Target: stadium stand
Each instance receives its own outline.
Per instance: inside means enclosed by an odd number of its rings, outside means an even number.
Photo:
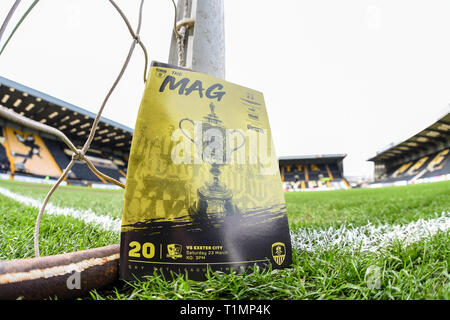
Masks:
[[[47,146],[59,168],[64,168],[68,165],[70,161],[70,157],[65,154],[64,151],[63,145],[55,140],[51,139],[47,139],[43,138],[44,142]]]
[[[3,129],[4,128],[0,127],[0,173],[8,173],[10,170],[10,162],[6,152],[5,145],[4,147],[5,142],[5,138],[3,134]]]
[[[328,155],[296,156],[279,157],[279,165],[284,191],[316,191],[323,190],[348,189],[349,185],[343,175],[343,160],[347,154],[332,154]]]
[[[71,160],[71,151],[60,141],[49,135],[42,132],[35,132],[0,118],[1,135],[0,160],[0,169],[7,173],[0,176],[2,178],[20,179],[33,177],[34,181],[44,181],[48,177],[55,179]],[[0,76],[0,104],[24,116],[56,128],[63,132],[77,147],[81,148],[88,136],[95,114],[86,110],[41,92]],[[345,154],[325,155],[283,157],[279,158],[280,170],[283,181],[283,186],[286,191],[307,191],[339,189],[346,189],[350,187],[343,175],[343,161]],[[131,145],[133,130],[121,124],[102,117],[94,139],[86,155],[100,171],[124,183],[127,170],[127,163]],[[108,186],[106,182],[92,173],[84,162],[76,162],[66,179],[66,183],[70,184],[85,185]]]
[[[37,132],[0,118],[0,167],[1,179],[7,177],[11,179],[26,179],[36,181],[44,181],[49,178],[56,179],[71,160],[71,153],[62,142],[43,132]],[[48,95],[0,76],[0,104],[24,116],[59,129],[80,149],[87,138],[91,126],[95,117],[94,113],[88,111]],[[131,145],[133,130],[116,122],[102,117],[99,124],[96,135],[86,155],[96,166],[100,171],[118,180],[124,181],[126,173],[127,161]],[[66,179],[66,183],[80,185],[109,184],[93,174],[86,164],[80,161],[75,164]]]
[[[39,176],[45,176],[58,177],[61,173],[61,171],[50,152],[43,141],[38,135],[7,127],[4,129],[5,135],[5,142],[10,150],[11,166],[12,173],[24,173]]]
[[[373,157],[367,160],[375,163],[374,182],[370,185],[373,187],[392,185],[399,185],[446,180],[450,180],[450,111],[445,114],[431,125],[409,138],[397,144],[392,144],[380,151]]]

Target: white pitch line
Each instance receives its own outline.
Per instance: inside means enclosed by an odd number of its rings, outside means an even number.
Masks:
[[[348,249],[352,251],[371,252],[376,252],[388,248],[396,241],[401,241],[406,245],[419,241],[425,238],[430,237],[440,231],[446,231],[450,230],[450,212],[443,212],[441,216],[433,219],[420,219],[404,225],[392,225],[386,224],[378,226],[374,226],[370,222],[366,225],[358,227],[354,227],[343,225],[338,228],[331,227],[327,229],[321,228],[301,228],[291,232],[291,237],[292,247],[297,250],[309,252],[313,252],[327,250],[336,248],[343,249]],[[71,208],[64,208],[48,203],[46,209],[46,213],[53,215],[60,215],[69,216],[100,227],[105,230],[120,232],[121,220],[99,215],[90,210],[79,210]],[[12,192],[10,190],[0,187],[0,194],[26,205],[39,209],[41,205],[41,201]]]
[[[342,225],[338,228],[331,227],[327,229],[321,228],[301,228],[291,232],[291,237],[292,247],[300,251],[313,252],[339,248],[352,251],[369,252],[376,252],[384,250],[393,245],[396,241],[400,241],[405,246],[419,241],[432,236],[440,231],[445,232],[450,230],[450,212],[442,212],[441,216],[433,219],[420,219],[404,225],[392,225],[386,224],[378,226],[374,226],[370,222],[366,225],[358,227],[354,227]]]
[[[82,221],[89,224],[93,224],[98,226],[105,230],[109,231],[120,232],[121,224],[121,219],[114,219],[108,216],[98,215],[91,210],[80,210],[72,208],[67,208],[59,207],[51,203],[48,203],[45,210],[46,213],[52,215],[58,215],[69,216]],[[25,205],[40,209],[42,201],[38,200],[25,196],[15,193],[7,189],[0,187],[0,194],[12,199]]]

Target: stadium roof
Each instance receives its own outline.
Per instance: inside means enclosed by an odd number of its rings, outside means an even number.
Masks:
[[[0,104],[26,117],[58,129],[64,133],[74,144],[79,146],[83,145],[89,135],[90,129],[95,118],[96,114],[59,99],[0,76]],[[92,149],[103,149],[122,152],[126,154],[130,151],[133,129],[111,120],[101,117],[95,137],[91,145]]]
[[[381,162],[388,162],[397,159],[405,159],[418,154],[435,152],[445,148],[450,147],[450,112],[448,112],[432,124],[418,133],[407,139],[399,143],[395,144],[393,143],[380,151],[372,158],[368,159],[368,161]]]
[[[343,160],[347,155],[347,154],[319,154],[315,155],[308,155],[286,156],[281,156],[277,159],[280,161],[286,162],[291,161],[295,161],[301,163],[326,163]]]

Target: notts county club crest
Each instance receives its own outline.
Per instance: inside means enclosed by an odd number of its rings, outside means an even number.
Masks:
[[[281,265],[284,261],[286,254],[286,248],[284,243],[280,242],[277,242],[272,244],[272,256],[275,262],[279,265]]]

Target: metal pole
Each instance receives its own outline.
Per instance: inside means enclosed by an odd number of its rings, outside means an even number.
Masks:
[[[60,299],[67,299],[89,294],[90,290],[108,287],[118,281],[119,275],[119,244],[87,250],[58,255],[35,258],[6,261],[0,261],[0,300],[7,300],[20,298],[37,300],[38,299],[54,298],[56,296]]]
[[[223,0],[178,0],[177,9],[177,22],[186,17],[194,18],[195,22],[194,26],[188,29],[184,43],[185,53],[186,68],[201,72],[223,79],[225,78],[225,48],[224,25],[224,5]],[[169,64],[177,65],[178,60],[177,41],[175,34],[172,34],[171,46],[169,56]],[[187,15],[184,14],[184,1],[188,1],[188,11]]]

